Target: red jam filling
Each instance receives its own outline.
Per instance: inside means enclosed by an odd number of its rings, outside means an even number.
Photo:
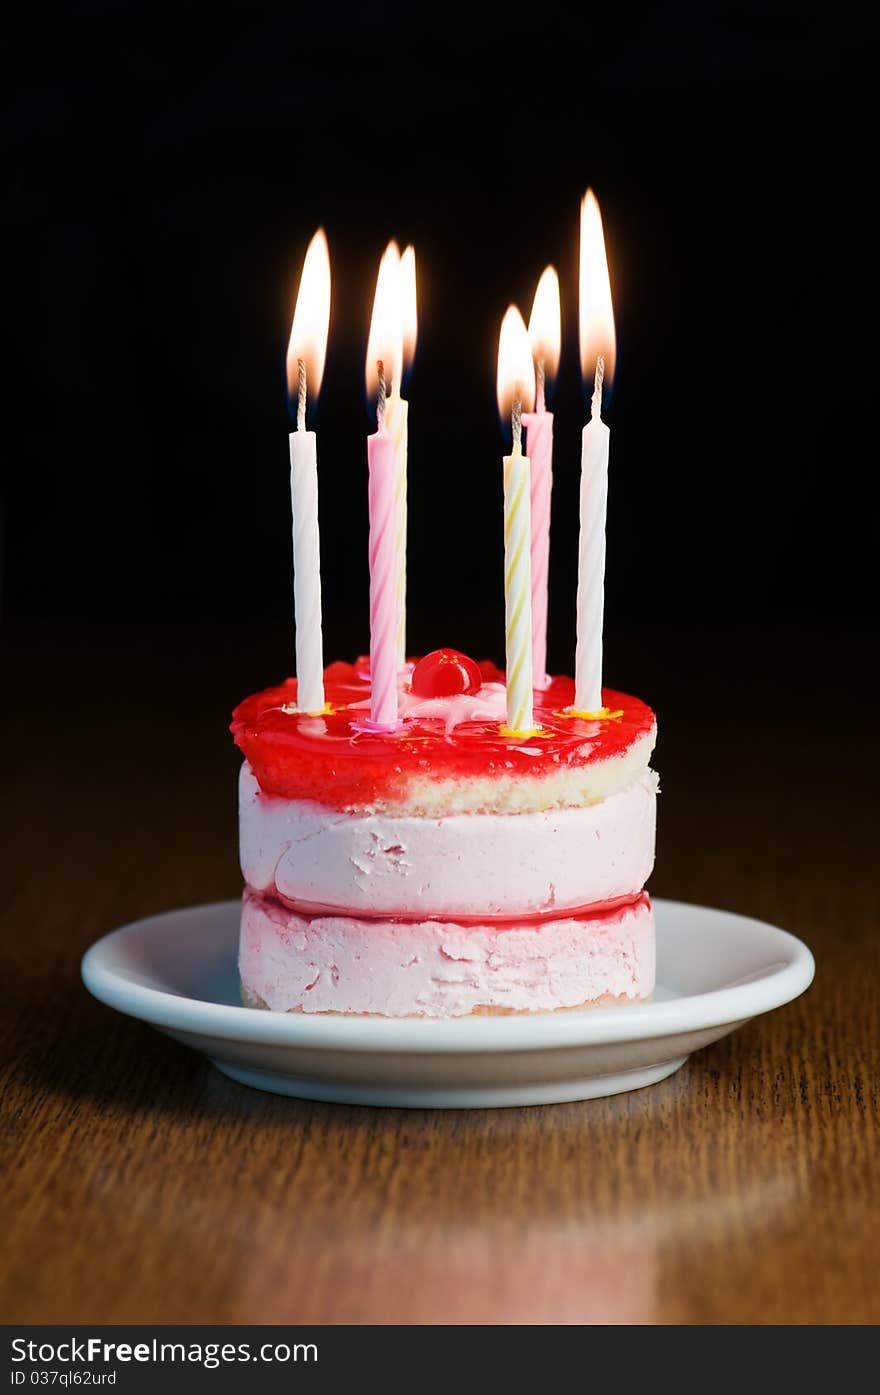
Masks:
[[[611,690],[603,690],[604,707],[618,715],[600,720],[564,715],[575,699],[573,680],[560,676],[535,694],[534,720],[541,733],[526,739],[504,736],[498,721],[481,720],[463,721],[448,734],[443,719],[416,714],[405,715],[400,729],[389,735],[354,730],[354,724],[369,714],[369,662],[364,657],[352,664],[338,661],[325,670],[325,695],[331,711],[318,717],[295,712],[297,686],[294,678],[246,698],[234,710],[231,731],[264,792],[291,799],[314,799],[339,809],[404,798],[411,779],[544,777],[559,769],[576,768],[617,757],[655,728],[654,713],[642,701]],[[432,658],[433,681],[447,682],[447,668],[473,681],[467,659],[463,668],[449,661],[437,662],[437,655],[455,651],[437,651]],[[483,684],[503,682],[504,674],[489,660],[474,666]]]
[[[550,910],[494,916],[484,914],[431,914],[421,911],[408,914],[379,912],[298,901],[283,896],[275,890],[271,892],[256,892],[247,887],[245,895],[250,899],[260,901],[267,906],[282,906],[306,921],[331,917],[343,917],[363,922],[378,921],[384,924],[398,924],[434,922],[456,926],[503,930],[564,920],[615,923],[627,913],[640,907],[650,907],[650,895],[644,891],[572,908],[555,908]]]

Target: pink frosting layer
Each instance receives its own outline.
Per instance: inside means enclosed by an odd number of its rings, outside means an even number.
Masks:
[[[380,915],[498,917],[536,915],[633,897],[645,884],[652,869],[655,843],[656,777],[647,769],[624,789],[593,805],[521,814],[463,814],[434,819],[381,814],[337,814],[316,803],[283,799],[262,793],[250,766],[243,764],[240,782],[240,853],[244,879],[252,890],[277,895],[304,908]]]
[[[271,900],[246,893],[243,902],[239,966],[243,987],[273,1010],[411,1016],[452,1017],[487,1008],[515,1012],[574,1008],[606,997],[636,999],[649,995],[654,988],[655,956],[653,915],[646,897],[618,911],[595,918],[561,918],[527,925],[461,925],[440,921],[401,922],[333,916],[303,917]]]

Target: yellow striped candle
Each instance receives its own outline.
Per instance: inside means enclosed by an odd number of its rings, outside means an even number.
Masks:
[[[513,450],[503,459],[507,718],[502,734],[515,737],[533,735],[533,662],[531,572],[531,460],[521,451],[522,409],[530,410],[534,403],[535,375],[527,330],[519,310],[510,305],[503,319],[500,332],[497,375],[497,396],[502,420],[509,416],[512,424]]]

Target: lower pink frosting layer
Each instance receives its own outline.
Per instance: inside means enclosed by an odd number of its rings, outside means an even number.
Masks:
[[[460,925],[446,921],[391,921],[358,919],[339,915],[305,917],[270,899],[246,892],[243,901],[239,964],[243,988],[272,1010],[409,1016],[454,1017],[481,1010],[517,1012],[572,1008],[607,998],[639,999],[653,992],[655,972],[654,921],[647,896],[617,911],[517,925]]]

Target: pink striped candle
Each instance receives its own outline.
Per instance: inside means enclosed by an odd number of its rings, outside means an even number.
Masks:
[[[550,522],[551,518],[553,430],[553,414],[545,410],[542,399],[534,413],[523,413],[522,422],[526,430],[526,453],[531,463],[531,570],[533,685],[539,689],[546,687],[549,681],[546,668]]]
[[[367,439],[369,474],[369,520],[371,713],[371,725],[374,730],[390,731],[396,728],[398,720],[398,690],[397,639],[398,619],[397,590],[396,503],[396,456],[394,439],[385,427],[384,418],[380,418],[379,429]]]
[[[523,414],[522,423],[527,431],[526,453],[531,463],[531,585],[533,686],[538,689],[546,687],[550,680],[546,670],[549,554],[552,482],[553,416],[545,408],[545,385],[548,377],[552,379],[558,367],[561,339],[561,309],[558,277],[554,267],[547,266],[541,276],[536,289],[529,320],[528,336],[536,374],[536,403],[534,412]]]
[[[368,437],[369,495],[369,519],[371,714],[367,730],[392,732],[398,725],[398,579],[400,565],[398,547],[398,475],[396,441],[387,419],[389,391],[398,395],[403,354],[403,323],[400,299],[400,254],[396,242],[390,242],[380,262],[367,348],[366,378],[368,394],[377,396],[377,431]]]

